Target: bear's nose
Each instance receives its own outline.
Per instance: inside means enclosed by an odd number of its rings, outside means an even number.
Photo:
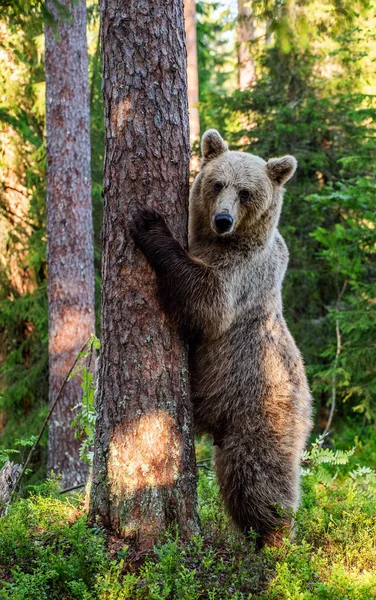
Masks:
[[[221,234],[227,232],[231,229],[233,222],[233,218],[228,214],[218,214],[217,216],[216,214],[214,221],[217,232]]]

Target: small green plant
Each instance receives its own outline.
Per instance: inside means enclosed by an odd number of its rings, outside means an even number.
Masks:
[[[186,551],[175,532],[173,535],[168,536],[166,541],[155,549],[156,560],[148,560],[142,570],[141,573],[147,582],[145,586],[147,593],[146,597],[152,600],[167,600],[171,598],[178,600],[195,600],[199,598],[200,594],[200,583],[196,575],[196,570],[192,564],[190,569],[186,564]]]
[[[32,447],[36,440],[36,436],[32,435],[27,438],[15,440],[14,445],[15,447],[11,449],[0,448],[0,470],[4,464],[9,461],[18,461],[22,463],[25,459],[24,452],[26,448]]]
[[[348,465],[350,458],[355,453],[355,447],[349,450],[340,450],[338,449],[334,451],[328,448],[321,448],[324,440],[321,436],[312,444],[310,449],[303,452],[302,459],[305,464],[302,471],[303,476],[311,475],[314,473],[317,480],[325,485],[331,485],[336,478],[339,471],[333,471],[332,466]]]
[[[18,454],[18,451],[15,449],[6,449],[8,448],[1,449],[0,447],[0,470],[6,462],[11,461],[14,457],[15,454]]]
[[[80,353],[79,362],[77,368],[72,372],[70,377],[78,375],[81,377],[81,384],[83,391],[82,402],[74,407],[75,415],[71,425],[76,428],[75,436],[82,439],[80,450],[80,457],[83,461],[91,463],[93,456],[93,450],[96,412],[94,406],[95,390],[94,371],[93,364],[95,356],[95,352],[100,349],[100,340],[93,334],[89,341],[85,350]]]
[[[138,577],[135,573],[125,573],[124,559],[122,559],[118,562],[114,561],[110,562],[104,572],[97,577],[95,588],[95,597],[99,600],[133,600],[136,598]]]

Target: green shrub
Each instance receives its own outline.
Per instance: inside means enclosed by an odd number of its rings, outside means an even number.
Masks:
[[[6,517],[0,520],[0,600],[248,600],[375,600],[376,580],[376,473],[367,465],[376,452],[376,436],[372,435],[364,444],[357,441],[356,448],[320,449],[320,439],[305,454],[301,506],[296,516],[293,541],[286,540],[280,549],[266,549],[256,554],[252,537],[247,540],[234,529],[224,510],[210,460],[212,448],[206,440],[201,441],[201,466],[199,480],[199,511],[203,535],[194,537],[186,544],[180,540],[175,529],[171,529],[137,569],[129,558],[127,545],[114,556],[107,552],[104,534],[97,528],[88,528],[80,496],[62,498],[55,480],[38,487],[28,499],[18,499],[10,508]],[[342,444],[348,434],[344,430]]]
[[[87,527],[86,517],[78,507],[76,503],[56,497],[57,493],[53,493],[49,496],[35,495],[26,500],[22,499],[14,503],[0,523],[0,578],[3,582],[0,594],[2,600],[33,600],[90,599],[89,591],[93,588],[98,570],[103,566],[106,560],[103,537]]]

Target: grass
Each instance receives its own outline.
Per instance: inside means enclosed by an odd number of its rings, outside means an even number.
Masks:
[[[376,598],[376,477],[363,458],[375,455],[376,439],[375,435],[353,452],[320,451],[314,445],[306,459],[301,507],[296,518],[295,543],[286,541],[280,549],[266,549],[256,555],[252,541],[247,541],[233,529],[223,509],[214,475],[208,470],[200,470],[199,495],[202,533],[183,546],[174,530],[170,531],[144,562],[136,567],[129,561],[128,548],[117,545],[116,553],[109,553],[103,531],[87,527],[82,495],[61,498],[55,482],[47,482],[27,498],[17,500],[0,523],[0,600],[220,600],[224,599],[241,600],[251,599],[270,600],[371,600]],[[198,459],[209,458],[210,446],[204,440],[197,445]]]

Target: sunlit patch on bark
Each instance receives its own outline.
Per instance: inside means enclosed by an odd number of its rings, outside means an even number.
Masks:
[[[129,494],[146,487],[152,488],[171,485],[178,479],[182,449],[175,421],[171,415],[161,410],[152,413],[143,415],[138,419],[126,425],[126,429],[124,432],[124,425],[118,425],[114,430],[110,444],[109,451],[108,472],[111,483],[111,490],[113,497],[120,499]]]
[[[49,351],[52,359],[57,358],[62,364],[63,371],[57,373],[66,376],[67,370],[64,360],[64,354],[67,353],[68,367],[71,366],[72,360],[70,353],[74,352],[74,359],[82,345],[88,337],[88,331],[92,330],[93,315],[91,310],[85,310],[80,306],[79,308],[71,307],[65,308],[60,312],[59,319],[51,320],[50,328]]]
[[[131,101],[127,97],[115,103],[115,107],[112,114],[111,125],[112,131],[114,135],[123,129],[127,119],[132,113],[132,109],[133,109]]]

